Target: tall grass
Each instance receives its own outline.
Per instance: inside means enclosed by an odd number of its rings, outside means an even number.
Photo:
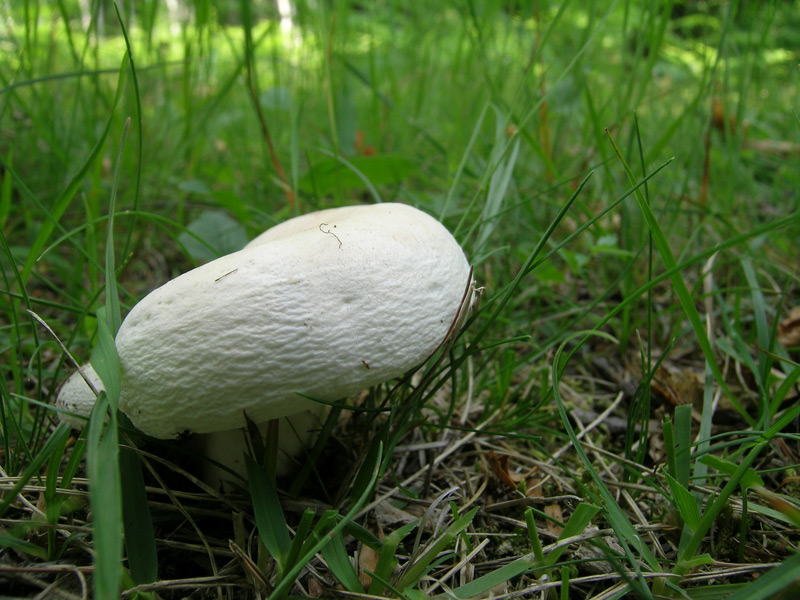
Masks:
[[[3,9],[0,72],[0,326],[3,564],[68,563],[77,585],[93,585],[97,596],[179,595],[185,587],[210,586],[220,598],[240,586],[270,597],[310,594],[320,585],[386,597],[479,597],[542,593],[544,597],[764,597],[792,588],[797,560],[798,348],[781,344],[778,325],[797,304],[800,221],[796,51],[800,30],[795,3],[508,2],[476,0],[433,6],[423,3],[295,2],[292,29],[283,31],[274,5],[203,1],[178,5],[178,15],[158,1],[124,4],[116,12],[99,3],[25,1]],[[115,409],[113,334],[130,306],[163,281],[291,216],[324,207],[374,201],[408,202],[440,218],[462,243],[486,292],[457,341],[415,374],[339,406],[297,481],[275,486],[266,467],[251,461],[245,495],[223,495],[197,481],[181,448],[140,439]],[[76,438],[56,422],[55,391],[71,367],[56,339],[80,360],[105,365],[105,393],[86,433]],[[21,568],[5,570],[19,594],[54,584],[58,568],[31,577]],[[332,453],[342,458],[339,470],[317,467]],[[236,231],[233,239],[214,232],[224,225]]]

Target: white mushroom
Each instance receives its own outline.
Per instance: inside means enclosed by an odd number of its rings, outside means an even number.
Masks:
[[[243,427],[245,412],[256,424],[320,407],[307,397],[332,401],[400,376],[432,355],[464,317],[463,300],[473,289],[470,266],[456,240],[440,223],[422,211],[406,205],[392,203],[330,209],[304,215],[271,228],[241,250],[198,267],[156,289],[137,304],[124,321],[115,339],[121,366],[120,408],[142,432],[157,438],[170,438],[185,432],[206,433]]]
[[[305,411],[280,419],[278,425],[278,459],[275,472],[279,476],[288,475],[294,458],[313,443],[321,427],[327,407],[319,403],[314,409]],[[104,390],[103,384],[91,364],[86,364],[78,371],[71,374],[60,388],[56,402],[59,420],[80,431],[86,424],[96,400],[94,392],[87,384],[85,378],[90,380],[96,391]],[[195,436],[190,442],[190,448],[241,475],[245,476],[244,453],[248,450],[243,429],[235,429]],[[228,478],[225,470],[209,462],[203,462],[203,480],[216,488],[220,481]],[[267,434],[267,422],[258,426],[263,437]]]
[[[84,377],[88,379],[97,391],[103,390],[103,383],[90,363],[81,367],[79,371],[73,372],[60,388],[57,397],[56,405],[60,410],[58,414],[60,420],[75,429],[82,429],[86,424],[96,400],[95,394],[85,381]]]
[[[296,471],[300,463],[298,459],[306,449],[313,445],[324,422],[328,407],[317,403],[316,408],[280,418],[278,424],[277,458],[275,468],[275,474],[282,477],[287,476]],[[249,451],[244,429],[233,429],[211,433],[194,435],[191,441],[192,448],[198,453],[226,467],[246,478],[246,469],[244,455]],[[220,482],[231,478],[225,470],[210,462],[203,462],[203,480],[213,487],[218,487]],[[257,425],[263,439],[268,435],[268,422]]]
[[[143,433],[160,438],[174,437],[185,431],[204,433],[244,426],[243,411],[257,423],[309,409],[316,404],[302,396],[332,401],[396,377],[424,361],[446,339],[470,282],[470,267],[458,243],[438,221],[418,210],[399,203],[333,209],[297,218],[266,233],[244,249],[205,264],[163,285],[136,304],[123,323],[115,340],[122,368],[120,407]]]

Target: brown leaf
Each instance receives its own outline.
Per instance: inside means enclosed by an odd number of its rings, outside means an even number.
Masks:
[[[745,148],[764,154],[771,154],[781,156],[788,156],[800,154],[800,144],[784,140],[777,140],[762,139],[758,140],[746,140],[744,144]]]
[[[795,306],[790,312],[788,317],[778,324],[778,340],[783,346],[787,348],[800,345],[800,306]]]
[[[702,376],[689,369],[679,369],[666,363],[660,366],[651,382],[652,392],[663,400],[674,406],[686,404],[697,405],[702,402],[703,384]]]
[[[559,522],[563,522],[563,516],[561,508],[558,504],[550,504],[544,507],[544,512],[551,517]],[[552,521],[547,520],[545,524],[547,530],[552,534],[557,537],[561,534],[563,528]]]
[[[537,476],[528,478],[526,482],[526,486],[527,496],[530,497],[540,498],[543,497],[542,488],[542,478]]]
[[[372,581],[372,576],[367,571],[374,574],[379,558],[379,553],[366,545],[362,544],[359,550],[358,559],[358,576],[361,583],[365,589],[368,589]]]
[[[263,590],[269,590],[270,588],[268,581],[256,564],[248,555],[245,551],[240,548],[233,540],[229,540],[229,548],[237,558],[241,566],[257,587]]]
[[[307,586],[309,597],[314,598],[319,598],[324,594],[324,590],[320,582],[312,576],[309,576],[307,582]]]
[[[361,544],[358,553],[358,578],[366,590],[372,582],[372,576],[366,572],[375,573],[379,558],[379,553],[365,544]],[[382,541],[385,537],[379,520],[370,523],[368,527],[371,533],[377,538]]]
[[[720,132],[725,132],[726,128],[727,127],[732,135],[735,135],[736,131],[736,119],[734,115],[726,115],[725,107],[723,101],[719,98],[715,97],[712,101],[711,125]]]
[[[492,450],[488,454],[488,458],[490,465],[492,471],[497,478],[513,490],[517,490],[517,485],[521,478],[519,475],[512,475],[509,469],[510,461],[509,455],[496,455]]]

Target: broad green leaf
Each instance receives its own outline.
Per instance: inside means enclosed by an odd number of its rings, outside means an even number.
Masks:
[[[572,515],[563,528],[558,538],[558,541],[575,536],[581,533],[591,520],[601,509],[594,505],[586,503],[581,503],[576,508]],[[546,556],[546,565],[551,566],[555,565],[559,558],[567,548],[561,546]]]
[[[715,562],[713,558],[707,553],[703,554],[679,561],[677,568],[683,570],[682,572],[686,572],[694,570],[698,568]]]
[[[295,535],[292,540],[286,561],[287,566],[296,564],[297,559],[301,554],[304,543],[310,539],[311,525],[316,514],[314,510],[306,509],[303,514],[299,523],[295,529]]]
[[[158,578],[158,559],[154,534],[142,470],[142,465],[138,455],[134,449],[123,447],[120,451],[120,471],[125,544],[131,576],[135,584],[152,583]],[[133,428],[125,414],[119,413],[119,423]]]
[[[293,100],[291,92],[287,87],[281,86],[275,86],[266,89],[260,95],[259,100],[262,107],[271,110],[278,110],[290,112]]]
[[[398,589],[402,591],[417,583],[420,578],[429,569],[439,553],[452,544],[456,536],[462,531],[468,527],[477,512],[479,507],[475,507],[465,514],[456,520],[418,557],[416,561],[407,568],[402,575],[397,585]]]
[[[118,455],[118,437],[116,411],[109,411],[111,403],[104,389],[98,396],[89,421],[87,439],[87,469],[93,520],[93,536],[95,571],[93,580],[96,598],[116,598],[118,594],[122,569],[122,560],[123,524]],[[106,426],[106,414],[110,417]]]
[[[39,545],[5,534],[0,534],[0,548],[10,548],[18,552],[24,553],[44,561],[48,560],[48,554],[46,550]]]
[[[796,503],[792,503],[788,496],[783,496],[769,491],[765,489],[757,489],[756,491],[767,500],[771,507],[771,509],[764,507],[754,506],[750,509],[765,514],[769,511],[770,515],[774,518],[779,517],[791,524],[796,528],[800,529],[800,510]]]
[[[250,456],[245,455],[245,460],[254,514],[260,536],[266,548],[276,561],[282,570],[286,565],[286,559],[291,545],[291,541],[287,530],[285,517],[276,490],[263,466],[259,466]]]
[[[193,259],[200,262],[210,261],[222,256],[242,249],[248,241],[244,227],[225,213],[221,211],[205,211],[187,226],[187,230],[178,235],[178,241],[186,250]]]
[[[715,455],[707,454],[698,459],[704,464],[730,477],[734,475],[739,468],[739,465]],[[765,487],[763,479],[752,468],[748,467],[741,476],[740,485],[743,489],[750,489],[754,487]]]
[[[364,589],[353,566],[347,553],[341,530],[330,535],[330,542],[322,547],[321,552],[326,562],[336,578],[347,590],[353,593],[363,593]]]
[[[107,393],[108,399],[111,404],[112,411],[116,413],[121,384],[120,375],[120,364],[113,336],[106,319],[106,312],[104,307],[100,307],[97,312],[97,342],[92,352],[90,362],[100,378]]]
[[[371,595],[380,595],[383,591],[384,586],[383,582],[389,580],[398,562],[396,555],[397,548],[404,538],[412,532],[418,525],[420,521],[416,520],[405,525],[394,531],[386,537],[382,546],[379,552],[379,558],[375,568],[374,576],[367,592]]]
[[[696,531],[700,524],[701,518],[700,511],[695,497],[679,482],[669,474],[665,473],[672,496],[672,500],[678,513],[686,525],[692,532]]]
[[[211,190],[207,184],[204,181],[196,179],[190,179],[178,183],[176,187],[181,191],[188,194],[196,194],[202,196],[207,196],[211,195]]]

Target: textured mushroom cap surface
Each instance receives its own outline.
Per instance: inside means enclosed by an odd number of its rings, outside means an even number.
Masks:
[[[57,407],[79,416],[88,419],[96,401],[95,394],[83,378],[80,371],[90,380],[98,392],[104,389],[103,382],[90,364],[86,364],[69,376],[58,392],[56,403]],[[76,417],[64,412],[58,412],[59,420],[67,424],[74,429],[82,429],[88,421]]]
[[[298,217],[265,232],[244,249],[201,266],[156,289],[132,309],[115,338],[122,369],[120,407],[141,431],[159,438],[173,437],[185,431],[204,433],[244,426],[243,411],[256,423],[309,409],[316,404],[298,394],[331,401],[397,377],[425,360],[447,336],[470,280],[470,267],[458,243],[438,221],[411,206],[389,203],[326,210]]]

